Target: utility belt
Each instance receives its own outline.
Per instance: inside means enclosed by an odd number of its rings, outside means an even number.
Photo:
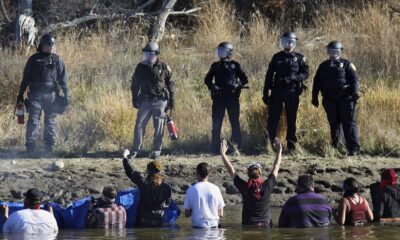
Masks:
[[[152,95],[142,95],[141,97],[143,101],[156,101],[160,100],[165,101],[169,99],[165,96],[161,95],[162,96]]]
[[[50,87],[52,88],[46,87],[31,87],[30,85],[29,90],[30,93],[39,94],[49,94],[54,92],[58,92],[59,90],[55,87]]]
[[[323,97],[330,99],[336,100],[351,96],[350,90],[350,86],[348,85],[347,85],[342,86],[342,87],[334,89],[323,89],[321,92]]]

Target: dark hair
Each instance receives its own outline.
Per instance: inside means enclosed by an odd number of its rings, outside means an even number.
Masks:
[[[209,164],[205,162],[201,162],[203,163],[198,164],[196,170],[197,173],[199,177],[203,179],[207,177],[210,173],[209,166]]]
[[[359,184],[357,180],[353,178],[349,177],[351,178],[347,178],[343,183],[344,197],[352,196],[357,193],[359,192]]]
[[[313,177],[310,175],[302,175],[298,177],[297,184],[297,191],[300,192],[306,191],[311,189],[314,183]]]

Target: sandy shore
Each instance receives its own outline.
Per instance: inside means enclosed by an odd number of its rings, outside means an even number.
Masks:
[[[70,158],[66,159],[56,158],[23,159],[2,157],[0,161],[1,165],[0,174],[1,187],[0,192],[0,201],[21,201],[23,197],[22,193],[29,188],[34,187],[41,189],[47,194],[49,200],[64,204],[89,195],[98,196],[104,185],[113,185],[121,189],[129,188],[135,185],[125,176],[121,158]],[[379,180],[381,170],[388,167],[400,169],[397,158],[379,158],[363,156],[340,159],[332,159],[313,157],[300,157],[284,156],[272,201],[273,206],[281,206],[288,198],[294,194],[296,180],[300,174],[311,173],[316,181],[316,191],[322,193],[328,197],[333,204],[341,197],[341,183],[347,177],[354,177],[363,185],[362,194],[369,199],[369,185]],[[222,192],[226,203],[231,205],[241,203],[241,198],[227,174],[219,156],[201,155],[189,156],[163,156],[160,160],[165,164],[166,180],[173,188],[173,198],[181,204],[186,190],[195,179],[195,168],[198,163],[205,161],[212,165],[213,169],[210,181],[218,185]],[[245,177],[245,169],[248,162],[260,162],[263,166],[263,176],[269,174],[274,159],[273,155],[267,156],[244,156],[230,157],[236,170]],[[137,169],[144,171],[147,163],[152,160],[145,158],[130,160]],[[55,167],[55,161],[62,161],[64,166],[62,169]]]

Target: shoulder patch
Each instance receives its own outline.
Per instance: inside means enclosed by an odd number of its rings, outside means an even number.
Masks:
[[[302,62],[306,63],[306,57],[303,56],[302,61]]]
[[[167,64],[166,63],[166,67],[169,72],[173,72],[172,71],[169,65]]]
[[[350,69],[354,71],[356,71],[356,68],[354,64],[352,63],[350,63],[349,66]]]

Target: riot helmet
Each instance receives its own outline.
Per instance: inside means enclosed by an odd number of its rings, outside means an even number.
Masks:
[[[287,32],[283,33],[280,39],[280,48],[284,49],[285,50],[291,51],[296,47],[296,43],[298,39],[295,33],[293,32]]]
[[[228,42],[222,42],[217,46],[216,50],[216,54],[218,58],[223,59],[230,58],[232,57],[234,48],[232,44]]]
[[[332,41],[326,46],[327,50],[327,53],[329,57],[331,60],[335,60],[339,59],[344,48],[343,49],[343,44],[339,41],[338,41],[334,40],[336,41]]]

